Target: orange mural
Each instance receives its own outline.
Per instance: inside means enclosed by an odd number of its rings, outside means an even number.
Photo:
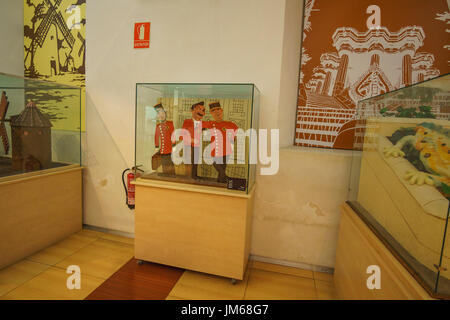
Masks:
[[[305,0],[303,33],[295,141],[294,145],[330,148],[352,149],[353,143],[356,108],[358,101],[435,77],[450,72],[450,50],[449,36],[446,23],[450,20],[450,10],[446,0],[425,1],[421,0],[343,0],[337,1],[315,0]]]

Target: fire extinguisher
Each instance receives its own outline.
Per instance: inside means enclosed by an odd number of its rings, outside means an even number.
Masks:
[[[127,206],[131,209],[135,209],[135,185],[131,183],[133,181],[141,175],[138,171],[144,172],[136,167],[134,167],[130,169],[129,168],[125,169],[122,174],[122,180],[125,191],[126,198],[126,202]],[[128,170],[129,172],[127,175],[127,181],[125,184],[125,174]]]

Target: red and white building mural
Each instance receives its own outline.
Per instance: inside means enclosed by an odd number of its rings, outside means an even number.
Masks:
[[[363,8],[360,2],[366,2],[367,10],[376,7],[372,16],[362,14],[359,18],[366,23],[364,31],[356,29],[361,25],[338,27],[327,37],[315,41],[330,41],[332,50],[317,52],[322,49],[313,39],[319,33],[313,34],[315,23],[309,19],[315,16],[317,22],[325,7],[330,5],[330,1],[308,0],[305,3],[305,20],[297,113],[295,145],[304,146],[351,149],[353,145],[356,105],[360,100],[379,95],[390,91],[435,77],[448,72],[448,65],[441,71],[435,62],[438,54],[444,55],[441,60],[448,61],[448,52],[444,46],[436,45],[437,50],[429,53],[424,46],[427,36],[425,26],[411,24],[395,29],[376,23],[382,16],[384,2],[389,2],[392,7],[392,1],[377,1],[379,6],[371,6],[371,1],[358,0],[358,5]],[[352,7],[353,0],[341,0],[342,6]],[[326,24],[329,20],[324,17],[320,22]],[[410,0],[410,5],[421,2]],[[311,65],[315,57],[318,64]],[[407,1],[395,1],[402,5]],[[351,25],[352,18],[346,21]],[[445,24],[441,25],[445,33]],[[447,7],[445,0],[441,1]],[[415,10],[421,10],[420,5]]]

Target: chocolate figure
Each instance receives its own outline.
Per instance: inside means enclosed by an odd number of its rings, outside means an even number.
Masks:
[[[48,117],[40,112],[40,111],[33,102],[29,102],[24,109],[19,115],[11,116],[12,146],[12,161],[13,169],[19,171],[29,171],[50,168],[52,164],[51,135],[51,129],[52,125]]]
[[[159,149],[157,153],[161,158],[162,167],[163,173],[170,174],[175,174],[175,170],[174,165],[171,158],[172,152],[172,148],[173,144],[171,138],[172,134],[174,131],[174,126],[172,121],[166,121],[166,113],[162,104],[160,103],[156,105],[155,104],[154,108],[157,113],[157,123],[155,131],[155,147]]]
[[[182,128],[188,131],[190,135],[190,139],[186,138],[183,138],[185,149],[191,147],[190,158],[190,165],[191,177],[194,179],[199,179],[197,172],[198,165],[200,157],[202,150],[201,140],[202,134],[202,130],[208,127],[207,123],[202,121],[205,114],[204,100],[196,103],[191,106],[192,119],[186,119],[183,124]]]
[[[8,109],[9,103],[8,99],[6,95],[6,92],[3,91],[0,100],[0,137],[2,141],[5,154],[8,154],[9,148],[9,143],[8,136],[5,124],[6,118],[6,114]]]
[[[223,121],[223,110],[219,102],[214,102],[209,105],[210,114],[215,120],[210,122],[209,126],[211,131],[211,141],[214,147],[212,150],[211,154],[213,158],[213,165],[218,173],[218,177],[217,182],[226,183],[229,179],[226,174],[227,158],[233,155],[233,150],[231,145],[236,135],[238,129],[237,125],[230,121]]]

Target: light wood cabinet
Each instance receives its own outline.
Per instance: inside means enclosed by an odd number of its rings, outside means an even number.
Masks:
[[[82,229],[82,168],[78,165],[73,165],[63,168],[53,169],[6,177],[0,179],[0,232],[1,236],[0,247],[0,269],[18,261]]]
[[[164,264],[201,272],[242,280],[249,256],[254,192],[255,187],[247,194],[241,192],[211,187],[156,181],[141,179],[137,179],[135,183],[136,187],[135,244],[135,255],[136,259]]]

